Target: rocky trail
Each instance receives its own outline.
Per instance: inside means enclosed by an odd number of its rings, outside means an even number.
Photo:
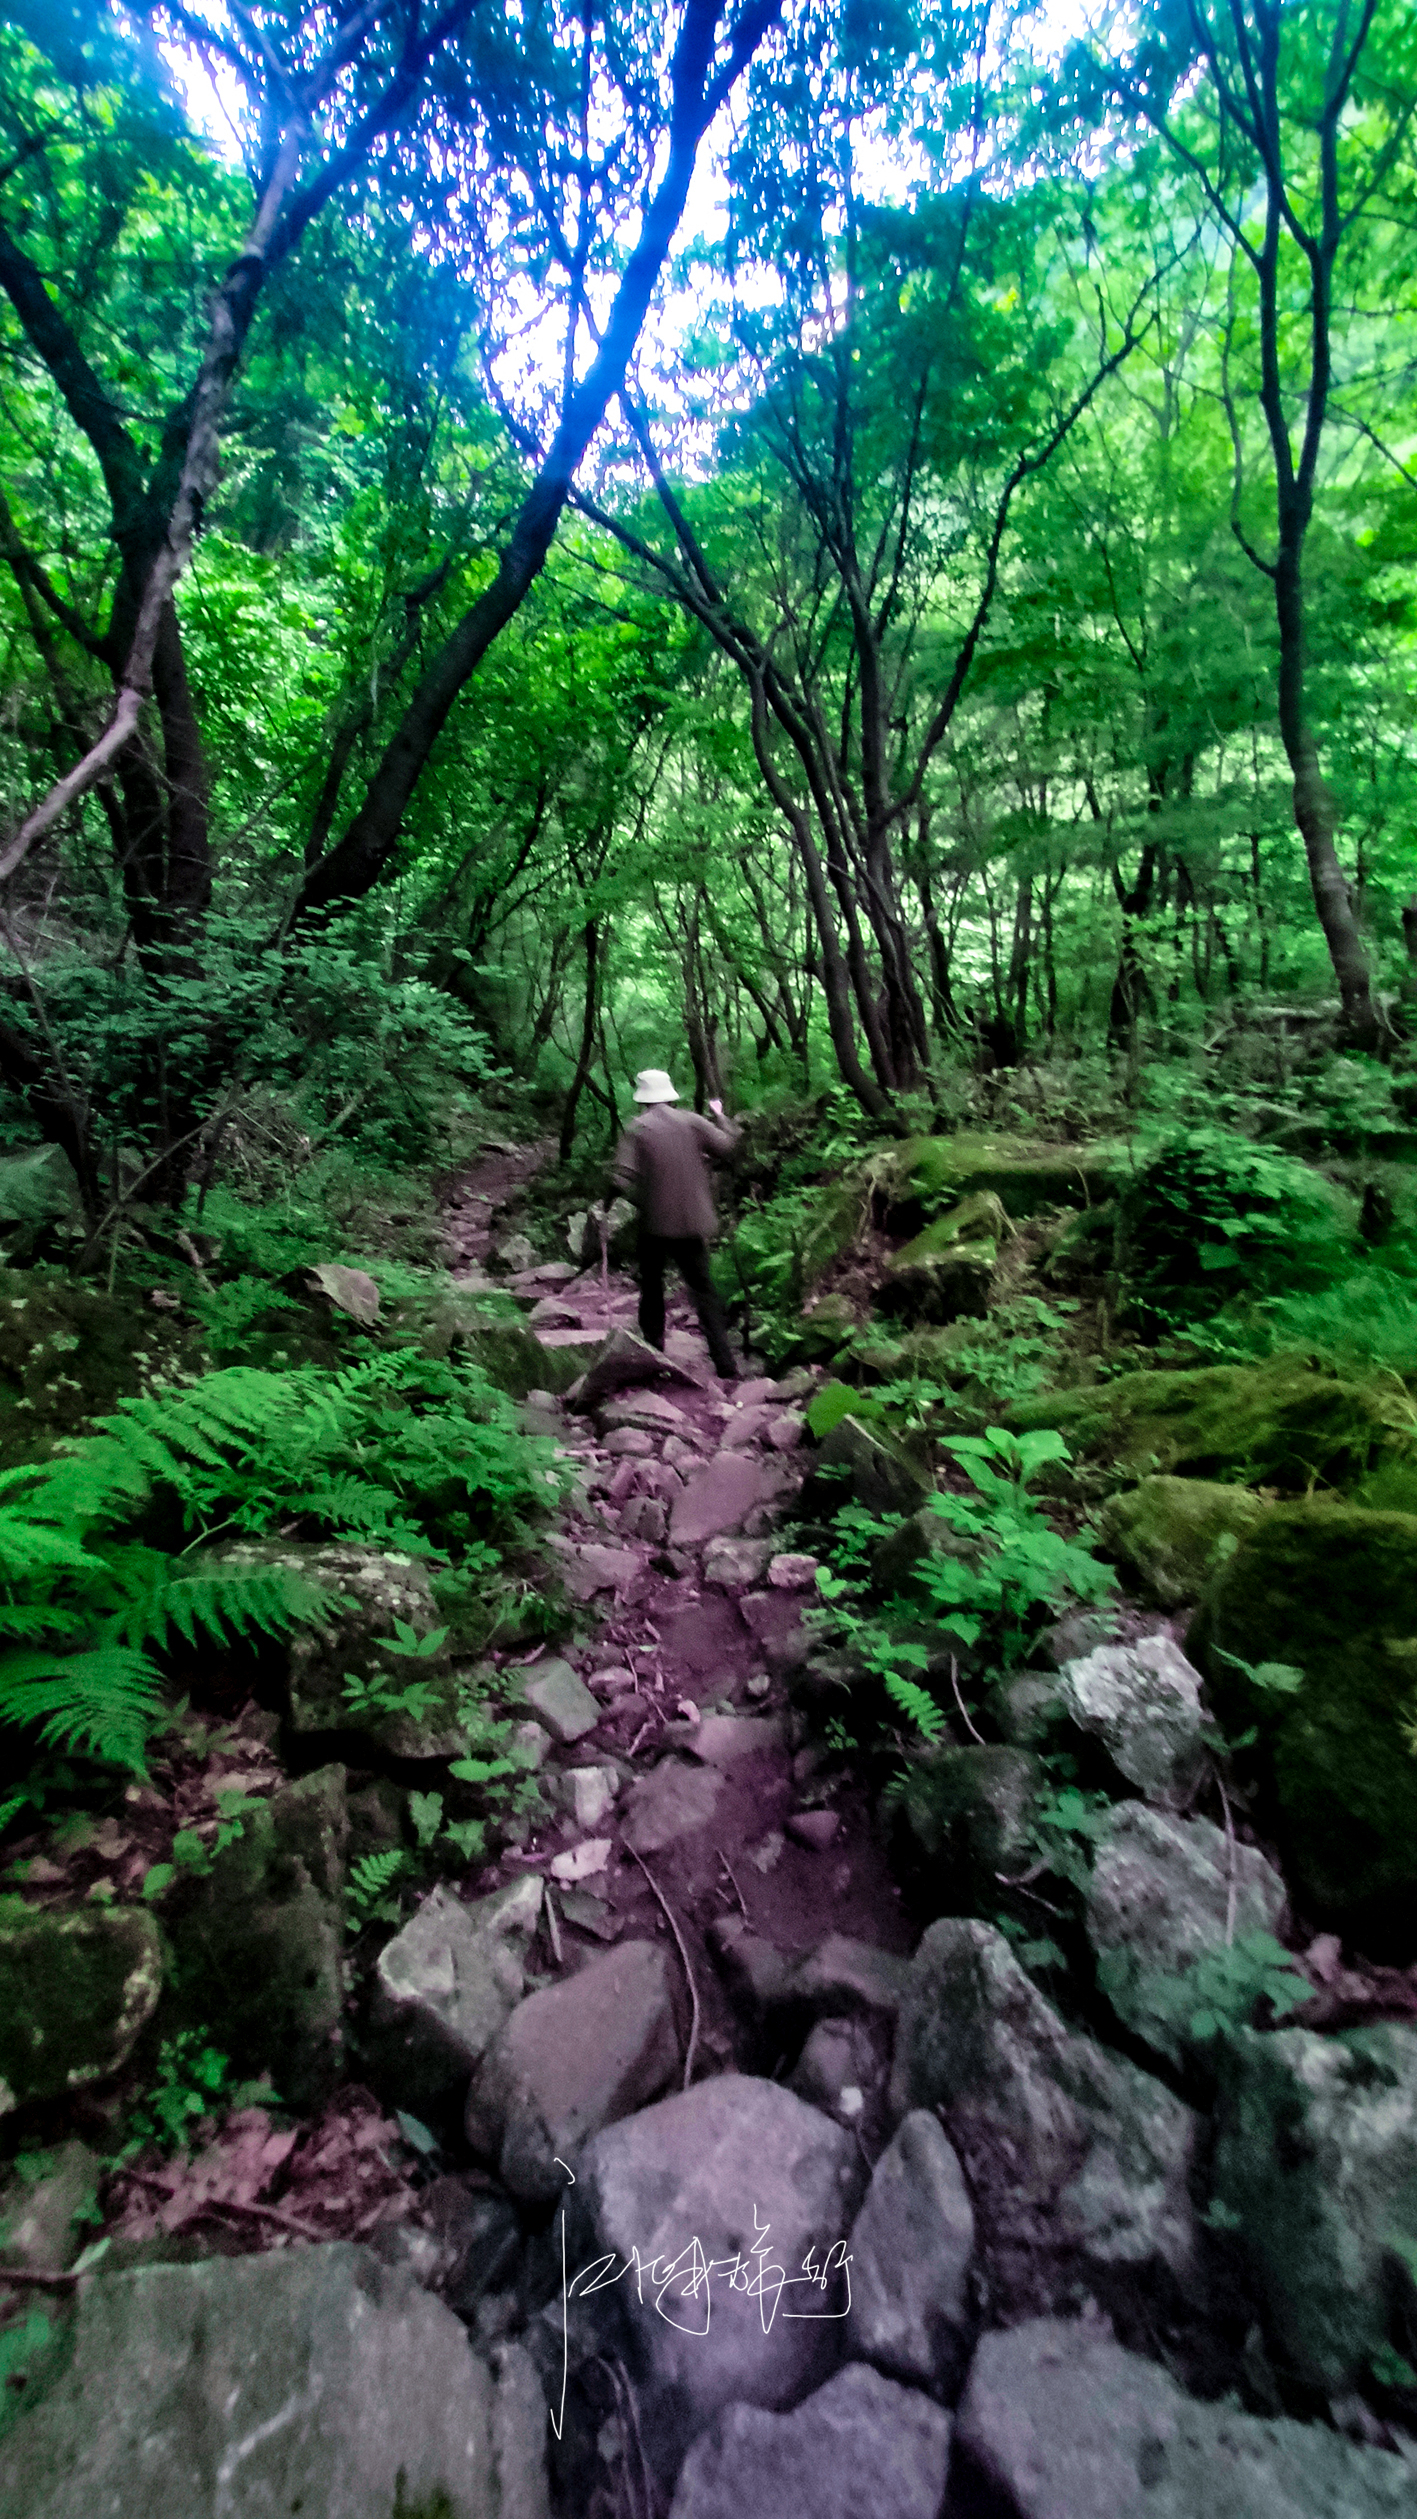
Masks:
[[[955,1796],[950,1877],[990,1893],[914,1905],[893,1872],[882,1816],[820,1700],[814,1561],[802,1546],[825,1454],[805,1438],[814,1369],[720,1384],[681,1294],[660,1359],[637,1340],[634,1284],[623,1268],[543,1259],[514,1228],[544,1150],[503,1144],[451,1189],[445,1215],[455,1283],[514,1297],[559,1389],[530,1389],[521,1421],[553,1447],[566,1492],[547,1543],[576,1614],[559,1642],[491,1655],[543,1802],[495,1860],[427,1889],[380,1950],[348,2031],[369,2090],[348,2084],[296,2135],[250,2107],[168,2189],[131,2190],[152,2232],[77,2291],[66,2370],[0,2447],[7,2504],[28,2519],[316,2512],[326,2519],[1097,2519],[1384,2519],[1417,2512],[1417,2443],[1402,2418],[1402,2229],[1417,2206],[1417,2034],[1386,2020],[1341,2042],[1322,2027],[1374,2017],[1374,1984],[1316,1941],[1294,2026],[1238,2031],[1217,2061],[1177,1983],[1220,1987],[1238,1952],[1285,1963],[1286,1882],[1228,1805],[1209,1819],[1205,1716],[1180,1617],[1138,1607],[1064,1621],[998,1700],[998,1739],[943,1742],[934,1773]],[[1026,1826],[1050,1738],[1117,1797],[1092,1796],[1080,1930],[1052,1902]],[[311,1828],[346,1788],[329,1764],[272,1795],[277,1843],[314,1874]],[[1057,1930],[1079,1954],[1064,2012],[1025,1967],[1028,1930]],[[1023,1903],[1022,1949],[986,1920],[1003,1881]],[[191,2189],[203,2176],[229,2226],[219,2254]],[[869,1437],[848,1417],[837,1462],[870,1470]]]

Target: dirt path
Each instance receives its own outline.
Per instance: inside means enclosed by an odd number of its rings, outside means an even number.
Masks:
[[[802,1613],[815,1597],[811,1560],[792,1557],[792,1519],[802,1481],[802,1405],[811,1376],[718,1383],[689,1301],[678,1291],[669,1300],[665,1358],[674,1378],[622,1390],[591,1410],[535,1392],[522,1412],[529,1428],[553,1436],[578,1475],[555,1542],[570,1593],[584,1605],[576,1640],[536,1657],[541,1666],[568,1665],[595,1699],[595,1722],[548,1760],[558,1795],[573,1795],[575,1769],[603,1773],[615,1803],[585,1825],[570,1814],[553,1822],[479,1881],[487,1890],[532,1867],[548,1878],[567,1972],[608,1942],[669,1933],[661,1897],[679,1931],[700,2014],[694,2077],[725,2068],[779,2074],[790,2059],[766,2050],[743,2002],[742,1975],[715,1924],[790,1954],[807,1954],[832,1933],[897,1954],[913,1943],[868,1804],[845,1766],[806,1746],[789,1688],[811,1641]],[[551,1262],[501,1282],[527,1305],[532,1325],[551,1350],[634,1325],[637,1292],[630,1277]],[[474,1268],[488,1250],[487,1219],[536,1165],[499,1151],[460,1184],[448,1221]],[[875,2134],[886,2059],[862,2026],[853,2114],[867,2143]],[[602,1787],[588,1777],[583,1808],[594,1811]]]

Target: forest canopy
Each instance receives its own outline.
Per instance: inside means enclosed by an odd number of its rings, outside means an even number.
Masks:
[[[0,34],[0,377],[5,921],[0,1053],[13,1141],[58,1143],[73,1163],[95,1253],[137,1205],[179,1208],[253,1094],[292,1094],[313,1132],[420,1125],[457,1079],[507,1069],[556,1100],[563,1153],[617,1122],[638,1065],[687,1055],[700,1102],[729,1082],[748,1101],[837,1087],[887,1128],[965,1052],[1008,1065],[1032,1047],[1137,1057],[1256,992],[1335,1003],[1347,1045],[1380,1054],[1399,1032],[1412,957],[1414,380],[1412,223],[1417,32],[1400,0],[1182,0],[1065,20],[1046,11],[767,0],[595,11],[404,0],[383,10],[105,6],[11,7]]]

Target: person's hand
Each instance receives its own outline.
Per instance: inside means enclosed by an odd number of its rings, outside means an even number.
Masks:
[[[723,1117],[723,1101],[719,1098],[709,1098],[708,1109],[719,1117]]]

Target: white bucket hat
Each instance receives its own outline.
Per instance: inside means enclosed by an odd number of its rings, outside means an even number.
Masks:
[[[679,1097],[668,1073],[661,1070],[644,1070],[637,1076],[633,1096],[636,1103],[649,1105],[678,1102]]]

